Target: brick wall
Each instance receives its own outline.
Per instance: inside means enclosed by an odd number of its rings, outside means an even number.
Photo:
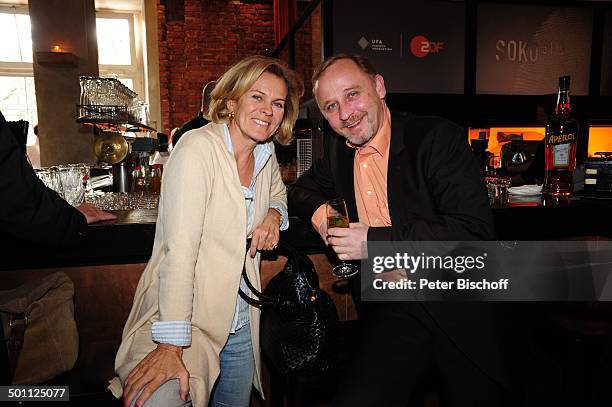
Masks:
[[[202,87],[206,82],[216,79],[233,63],[248,55],[261,54],[274,48],[273,8],[272,0],[248,1],[216,0],[158,0],[159,58],[162,116],[164,131],[169,133],[172,128],[178,127],[196,115],[200,108]]]

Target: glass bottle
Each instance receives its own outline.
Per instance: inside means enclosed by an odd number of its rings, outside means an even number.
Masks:
[[[133,187],[133,192],[147,193],[150,189],[151,173],[150,168],[148,162],[148,158],[147,154],[139,153],[135,166],[134,165],[133,179],[132,183]]]
[[[573,173],[576,167],[576,153],[578,126],[576,121],[571,117],[570,92],[570,76],[561,76],[559,80],[559,89],[556,109],[545,127],[545,176],[543,194],[553,196],[568,197],[573,191]]]
[[[162,168],[162,164],[155,164],[151,166],[150,192],[153,194],[159,194],[161,190]]]
[[[89,78],[84,76],[80,76],[79,79],[80,87],[79,110],[79,118],[86,118],[88,115],[88,105],[90,105],[89,95],[90,89]]]
[[[489,157],[490,153],[487,151],[488,147],[488,135],[486,131],[478,131],[478,139],[471,139],[471,147],[474,154],[484,175],[486,175],[488,171],[489,163],[490,158]]]
[[[144,191],[143,186],[144,188],[144,178],[142,174],[142,170],[140,164],[135,164],[132,173],[132,192],[142,192]]]

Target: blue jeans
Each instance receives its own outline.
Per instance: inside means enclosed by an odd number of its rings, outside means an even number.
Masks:
[[[220,357],[220,374],[213,388],[209,406],[214,407],[248,407],[250,404],[250,397],[254,372],[254,360],[251,339],[250,323],[238,329],[234,334],[230,334],[228,340],[221,352]]]

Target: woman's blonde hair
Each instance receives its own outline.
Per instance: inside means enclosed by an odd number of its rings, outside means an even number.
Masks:
[[[250,56],[240,61],[234,65],[221,76],[211,94],[208,116],[214,123],[229,123],[229,113],[226,101],[231,100],[237,100],[248,91],[251,87],[265,71],[284,79],[287,87],[287,94],[283,119],[275,135],[276,139],[282,144],[286,144],[291,140],[293,127],[297,118],[299,107],[299,100],[304,91],[303,82],[296,72],[291,69],[282,61],[272,58],[261,56]]]

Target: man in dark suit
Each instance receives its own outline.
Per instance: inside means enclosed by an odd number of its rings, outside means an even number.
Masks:
[[[66,246],[77,241],[86,230],[87,223],[116,219],[115,215],[102,211],[89,204],[82,204],[75,208],[70,205],[55,192],[47,187],[39,180],[10,129],[4,117],[0,111],[0,233],[3,239],[10,235],[49,246]]]
[[[434,117],[413,117],[390,112],[385,103],[386,90],[384,80],[365,58],[349,55],[339,55],[323,62],[313,74],[314,94],[319,108],[335,133],[326,134],[324,154],[289,190],[289,204],[293,213],[310,222],[341,260],[357,260],[362,257],[361,243],[365,241],[432,241],[489,240],[494,238],[492,216],[480,171],[470,150],[463,130],[449,121]],[[498,406],[508,395],[507,378],[498,339],[493,310],[483,303],[403,302],[359,302],[356,280],[351,283],[362,327],[357,353],[335,400],[334,406],[405,406],[413,400],[423,382],[435,377],[442,405],[461,406],[483,405]],[[350,228],[327,228],[325,220],[325,201],[337,197],[346,199],[350,220]]]
[[[207,118],[210,99],[210,95],[216,85],[216,81],[209,81],[204,87],[202,93],[202,102],[201,109],[197,116],[185,123],[171,135],[171,143],[173,147],[177,144],[180,138],[188,131],[202,127],[211,122]]]

